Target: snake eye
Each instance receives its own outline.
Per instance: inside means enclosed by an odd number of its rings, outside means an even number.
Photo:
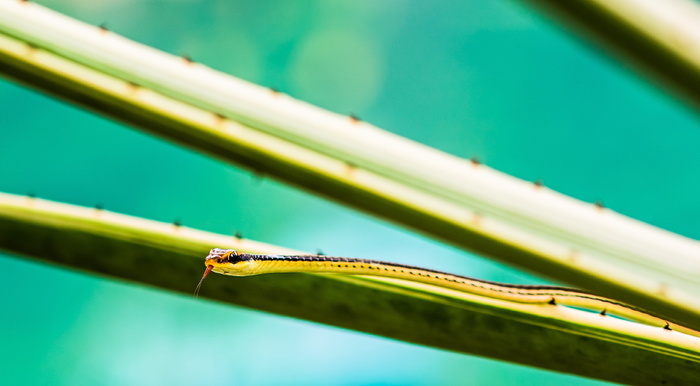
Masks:
[[[233,263],[237,261],[239,256],[236,250],[230,250],[230,251],[222,256],[220,263]]]

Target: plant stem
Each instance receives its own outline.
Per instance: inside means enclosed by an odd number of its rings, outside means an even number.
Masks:
[[[700,339],[688,335],[560,306],[520,304],[465,294],[411,282],[340,275],[271,274],[245,278],[211,275],[204,283],[200,297],[369,333],[404,341],[604,380],[624,383],[691,384],[696,380],[700,359]],[[204,269],[204,258],[211,247],[231,248],[252,253],[295,254],[299,252],[256,242],[118,214],[99,209],[86,208],[0,193],[0,245],[10,252],[32,257],[39,264],[58,264],[69,268],[180,293],[191,295]],[[232,328],[214,324],[206,328],[215,333],[217,328]]]
[[[397,136],[363,122],[334,114],[197,64],[158,51],[50,11],[33,3],[2,1],[0,5],[0,70],[14,79],[220,159],[247,167],[450,243],[649,310],[700,330],[700,243],[622,216],[608,209],[584,203],[545,188],[510,177],[478,163],[467,161]]]

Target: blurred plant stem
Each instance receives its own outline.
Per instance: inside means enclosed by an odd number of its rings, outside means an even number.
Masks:
[[[547,11],[569,27],[574,27],[586,37],[642,71],[644,75],[649,75],[697,109],[700,108],[700,5],[694,0],[585,0],[571,1],[549,0],[521,0]]]

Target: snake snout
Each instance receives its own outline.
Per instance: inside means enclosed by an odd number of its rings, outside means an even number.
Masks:
[[[221,264],[228,261],[228,255],[230,250],[223,249],[217,248],[212,248],[209,253],[205,259],[205,265],[209,265],[213,261]]]

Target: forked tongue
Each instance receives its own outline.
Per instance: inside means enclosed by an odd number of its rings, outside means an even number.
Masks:
[[[194,294],[194,297],[197,298],[202,284],[204,280],[211,271],[213,268],[213,266],[212,265],[208,265],[201,279],[196,287]]]

